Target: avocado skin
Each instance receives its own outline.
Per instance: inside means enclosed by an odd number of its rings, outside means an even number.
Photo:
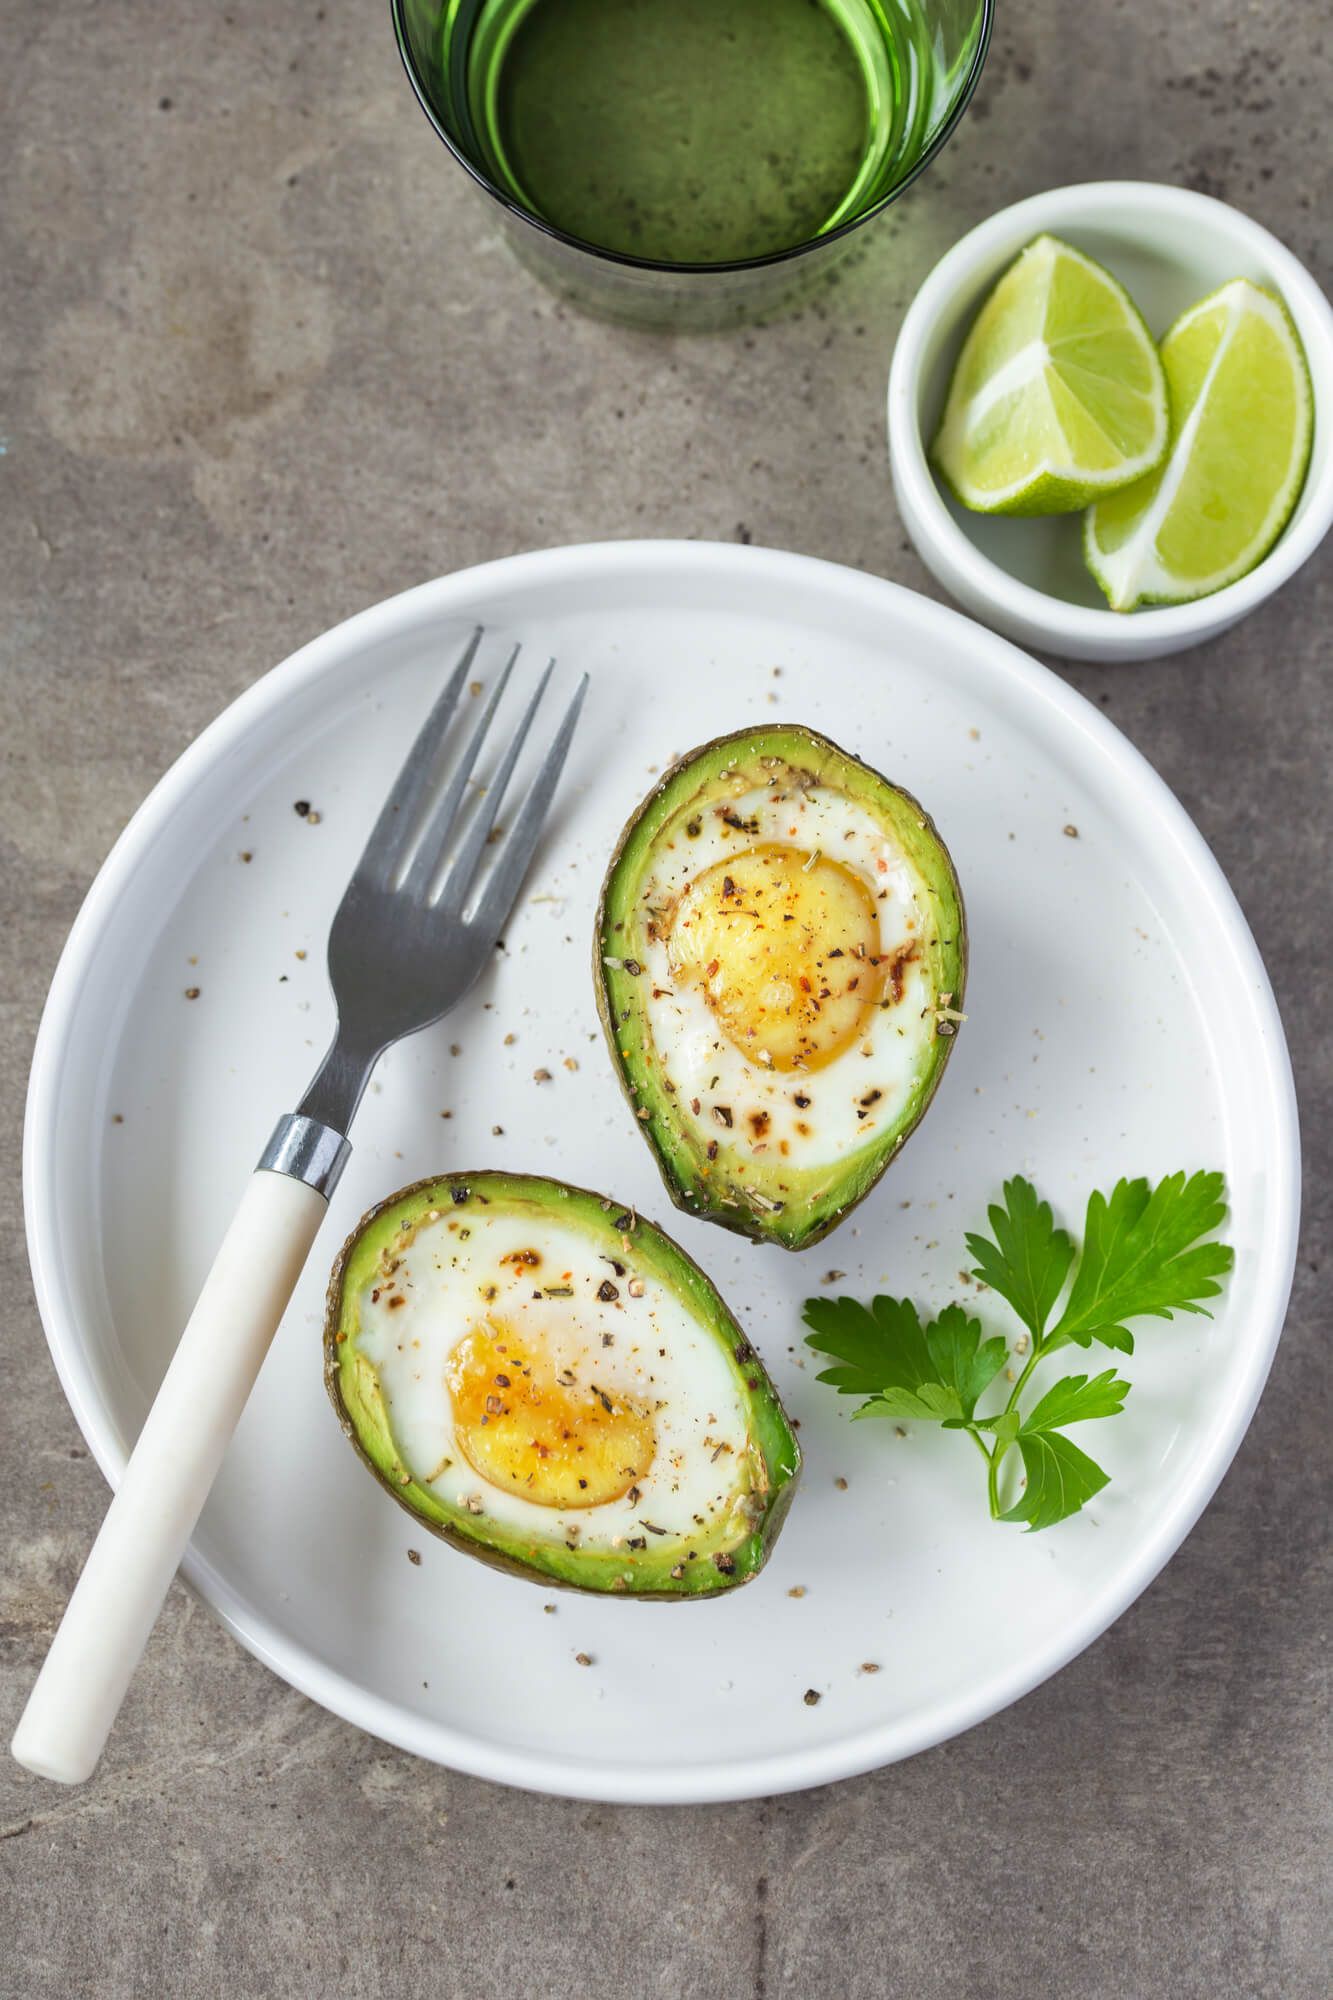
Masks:
[[[547,1177],[484,1171],[427,1177],[400,1190],[369,1209],[347,1238],[334,1264],[327,1293],[324,1335],[324,1382],[341,1427],[367,1469],[418,1525],[493,1568],[549,1588],[653,1601],[685,1601],[724,1594],[751,1580],[764,1565],[790,1507],[801,1466],[801,1452],[779,1397],[754,1349],[707,1276],[665,1233],[625,1204]],[[714,1550],[701,1539],[699,1559],[685,1563],[681,1579],[670,1577],[670,1560],[567,1549],[565,1545],[497,1548],[486,1517],[461,1516],[412,1479],[403,1480],[391,1438],[358,1426],[355,1373],[355,1327],[348,1324],[359,1285],[358,1251],[373,1269],[383,1243],[434,1209],[462,1214],[471,1202],[515,1199],[562,1206],[592,1232],[603,1235],[612,1253],[630,1257],[686,1297],[697,1318],[715,1324],[739,1381],[767,1482],[762,1513],[742,1539]]]
[[[624,1029],[636,1006],[632,979],[607,967],[606,959],[624,956],[620,932],[633,905],[639,873],[622,882],[643,828],[649,826],[647,852],[657,831],[728,771],[754,763],[756,783],[768,781],[758,760],[770,756],[817,779],[821,767],[843,776],[889,816],[922,876],[941,918],[934,990],[953,994],[952,1006],[962,1009],[969,951],[962,890],[951,856],[931,818],[914,796],[826,737],[800,724],[774,724],[746,728],[717,738],[682,756],[670,767],[628,821],[612,853],[600,895],[593,937],[593,974],[598,1010],[618,1080],[653,1154],[671,1200],[678,1209],[753,1240],[799,1251],[819,1243],[870,1193],[920,1123],[939,1086],[956,1037],[938,1034],[911,1113],[874,1145],[851,1157],[835,1180],[806,1203],[790,1201],[773,1213],[757,1212],[738,1199],[726,1203],[702,1176],[664,1095],[637,1082],[632,1057],[623,1053]]]

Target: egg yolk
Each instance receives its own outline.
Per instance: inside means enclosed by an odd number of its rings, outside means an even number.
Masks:
[[[562,1509],[589,1508],[617,1500],[646,1475],[654,1456],[656,1440],[652,1414],[589,1379],[589,1362],[558,1370],[539,1344],[520,1335],[501,1319],[489,1318],[472,1329],[453,1349],[446,1364],[446,1384],[452,1404],[456,1442],[472,1468],[493,1487],[519,1492],[538,1505]]]
[[[857,873],[814,852],[764,842],[710,866],[687,884],[671,916],[666,945],[674,979],[699,984],[722,1031],[751,1061],[779,1070],[814,1070],[831,1062],[861,1033],[883,990],[879,919],[872,891]]]

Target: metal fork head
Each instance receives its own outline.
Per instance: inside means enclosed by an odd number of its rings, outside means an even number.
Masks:
[[[394,1041],[437,1020],[459,1002],[489,960],[531,862],[570,746],[588,683],[583,676],[508,827],[497,830],[497,815],[556,663],[548,662],[484,789],[471,780],[521,648],[515,646],[445,777],[453,721],[483,638],[481,627],[473,633],[425,722],[386,800],[332,923],[327,960],[339,1018],[334,1043],[299,1107],[299,1114],[345,1134],[377,1057]]]

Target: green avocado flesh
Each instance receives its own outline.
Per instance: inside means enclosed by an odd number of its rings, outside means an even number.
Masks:
[[[822,1238],[868,1193],[922,1117],[937,1088],[960,1024],[966,969],[966,923],[957,875],[941,838],[915,798],[808,728],[776,724],[724,737],[680,759],[633,816],[610,863],[597,918],[594,973],[601,1017],[620,1079],[676,1206],[755,1239],[799,1250]]]
[[[801,1455],[777,1394],[744,1334],[705,1274],[661,1230],[610,1199],[545,1178],[481,1171],[418,1182],[370,1210],[344,1245],[331,1277],[325,1335],[325,1381],[343,1429],[374,1476],[423,1527],[488,1563],[550,1586],[650,1598],[706,1597],[744,1583],[762,1568],[791,1500]]]

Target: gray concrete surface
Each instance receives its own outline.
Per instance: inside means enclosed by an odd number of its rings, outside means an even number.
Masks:
[[[882,452],[882,388],[895,328],[916,283],[959,231],[1012,198],[1068,179],[1129,174],[1182,181],[1237,201],[1328,274],[1328,19],[1306,0],[1005,1],[980,98],[949,151],[826,308],[751,336],[680,340],[627,334],[566,313],[511,263],[409,99],[380,0],[286,8],[245,0],[0,0],[0,577],[3,581],[3,1274],[3,1733],[6,1737],[106,1498],[53,1377],[29,1290],[20,1219],[18,1127],[37,1012],[65,933],[111,840],[148,787],[210,717],[290,648],[357,608],[434,573],[516,548],[632,533],[741,537],[830,556],[930,589],[895,519]],[[6,1996],[578,1995],[580,2000],[1045,1996],[1303,1999],[1328,1992],[1327,1482],[1328,838],[1330,561],[1325,556],[1252,621],[1203,653],[1139,668],[1069,670],[1157,764],[1212,840],[1265,949],[1294,1046],[1309,1157],[1306,1231],[1289,1326],[1257,1421],[1212,1508],[1163,1577],[1094,1649],[1009,1713],[909,1765],[813,1794],[706,1811],[615,1810],[519,1796],[416,1763],[333,1720],[276,1682],[175,1589],[96,1785],[65,1795],[0,1763],[0,1988]]]

